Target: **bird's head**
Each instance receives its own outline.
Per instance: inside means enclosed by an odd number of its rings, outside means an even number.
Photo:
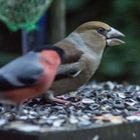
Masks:
[[[112,27],[105,23],[97,21],[90,21],[92,22],[88,22],[83,24],[76,29],[75,32],[79,33],[82,38],[88,45],[92,46],[92,44],[93,44],[100,47],[101,45],[101,47],[110,46],[114,46],[119,45],[125,43],[125,42],[117,38],[120,37],[124,37],[124,34]]]

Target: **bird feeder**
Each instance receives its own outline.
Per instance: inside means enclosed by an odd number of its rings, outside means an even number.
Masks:
[[[53,0],[0,0],[0,20],[2,20],[8,27],[11,31],[15,31],[19,29],[24,29],[28,31],[35,29],[36,25],[36,23],[44,13],[49,6],[52,1]]]
[[[11,108],[6,104],[1,103],[0,128],[0,140],[14,140],[18,139],[23,140],[54,140],[58,139],[63,140],[125,140],[139,140],[140,134],[139,132],[140,128],[140,113],[139,109],[140,103],[139,95],[140,91],[140,86],[134,85],[118,84],[114,82],[110,82],[98,83],[92,82],[87,85],[85,85],[76,91],[70,93],[65,96],[60,96],[66,100],[74,102],[81,102],[75,106],[71,104],[72,105],[67,106],[63,104],[55,104],[47,103],[43,96],[28,100],[21,107],[19,111],[17,108]]]

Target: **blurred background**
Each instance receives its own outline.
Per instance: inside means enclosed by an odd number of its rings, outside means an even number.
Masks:
[[[104,55],[101,65],[93,79],[99,81],[116,81],[120,83],[124,82],[128,82],[132,84],[140,84],[140,25],[139,27],[140,21],[140,0],[105,0],[107,1],[99,0],[66,0],[66,34],[68,34],[81,24],[87,21],[96,20],[103,21],[124,33],[126,36],[125,38],[126,44],[119,46],[111,48],[107,48]],[[0,66],[1,66],[18,56],[22,54],[21,41],[21,31],[13,32],[9,31],[7,27],[6,27],[4,23],[0,22]],[[49,28],[45,29],[49,31]],[[47,19],[49,22],[49,17]],[[54,25],[50,25],[53,27]],[[47,35],[46,38],[47,40]]]

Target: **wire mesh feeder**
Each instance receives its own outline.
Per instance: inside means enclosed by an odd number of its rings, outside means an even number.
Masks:
[[[53,0],[0,0],[0,20],[2,20],[8,27],[11,31],[15,31],[19,29],[24,29],[28,31],[35,29],[36,25],[36,23],[46,10],[49,6],[52,1]]]

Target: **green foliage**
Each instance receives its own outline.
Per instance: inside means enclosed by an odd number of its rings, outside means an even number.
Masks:
[[[81,9],[79,8],[84,7],[82,6],[88,2],[89,1],[83,0],[78,1],[80,0],[75,1],[77,0],[66,0],[67,8],[67,10],[73,11],[74,10]]]

